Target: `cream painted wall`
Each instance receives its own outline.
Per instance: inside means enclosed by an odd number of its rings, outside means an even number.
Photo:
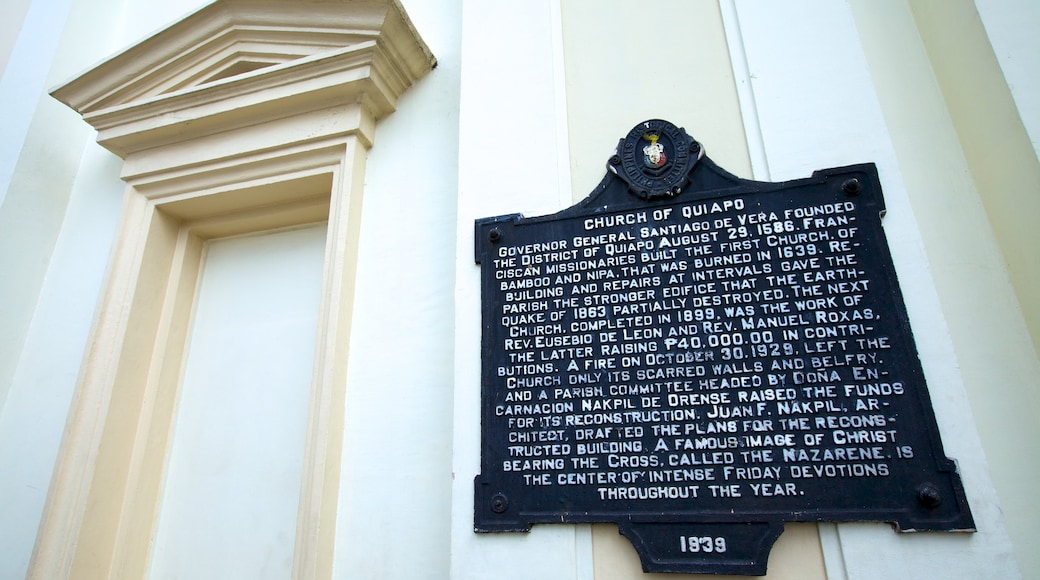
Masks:
[[[23,145],[38,103],[52,77],[51,71],[52,61],[55,57],[72,0],[52,0],[36,2],[22,0],[5,7],[5,17],[0,34],[0,101],[4,106],[0,114],[0,175],[0,208],[5,200],[18,159],[18,154]]]
[[[10,12],[5,4],[5,24],[23,8],[27,10],[22,26],[12,31],[10,57],[0,77],[0,211],[0,229],[14,242],[0,247],[0,267],[20,280],[20,284],[0,286],[0,381],[0,402],[4,401],[31,319],[35,302],[68,202],[70,188],[90,133],[74,113],[47,95],[48,90],[136,39],[141,31],[157,26],[201,4],[204,0],[191,0],[163,3],[163,10],[141,9],[137,19],[124,13],[124,3],[116,0],[38,0],[15,3]]]
[[[975,0],[974,4],[1012,96],[1015,101],[1018,113],[1029,136],[1035,153],[1040,158],[1040,74],[1040,38],[1035,33],[1040,27],[1040,4],[1030,0]]]
[[[125,3],[118,0],[38,0],[28,3],[28,11],[13,43],[10,58],[0,77],[0,195],[0,229],[11,242],[0,246],[0,267],[20,283],[0,286],[0,397],[0,405],[6,397],[24,340],[29,330],[37,296],[69,202],[69,193],[87,143],[92,139],[88,126],[73,112],[50,97],[47,91],[139,38],[142,31],[158,27],[203,4],[205,0],[182,0],[162,3],[162,9],[142,8],[127,14]]]
[[[642,4],[620,1],[577,0],[561,2],[565,59],[568,130],[570,135],[570,159],[574,200],[583,199],[606,174],[606,164],[618,140],[640,121],[659,117],[686,129],[688,134],[705,145],[708,156],[734,174],[750,179],[751,170],[739,105],[719,7],[715,2],[694,2],[671,0]]]
[[[820,0],[781,5],[740,1],[736,3],[765,150],[773,180],[804,176],[816,168],[870,161],[877,163],[888,210],[883,222],[947,455],[957,458],[979,531],[975,534],[894,534],[888,526],[875,524],[839,524],[823,541],[829,576],[856,578],[901,577],[920,578],[933,577],[938,569],[947,578],[1012,577],[1017,573],[1003,523],[947,329],[938,300],[900,164],[874,84],[863,46],[881,40],[859,35],[850,5]]]
[[[900,577],[1014,577],[1017,573],[977,432],[970,428],[972,418],[953,346],[941,313],[904,178],[862,47],[881,39],[859,35],[849,6],[824,2],[803,2],[798,9],[769,10],[750,3],[737,3],[747,48],[765,146],[774,180],[805,175],[809,163],[827,166],[870,160],[878,164],[888,210],[884,224],[930,391],[946,453],[957,458],[979,532],[973,535],[945,534],[894,535],[886,526],[838,524],[834,556],[825,544],[830,575],[837,567],[851,578]]]
[[[1040,230],[1034,226],[1035,216],[1040,215],[1040,161],[1034,148],[974,4],[969,0],[944,1],[928,0],[911,0],[909,4],[964,153],[964,158],[998,242],[1026,324],[1038,355],[1040,351],[1040,266]],[[1022,103],[1028,106],[1029,87],[1019,87]],[[1027,10],[1022,16],[1024,24],[1035,15]]]
[[[719,4],[678,0],[648,4],[588,0],[562,3],[563,38],[573,200],[583,199],[606,174],[605,164],[618,140],[640,121],[661,117],[683,127],[706,148],[707,155],[726,169],[745,178],[753,176],[727,37]],[[767,578],[825,578],[820,541],[814,524],[790,524],[774,548]],[[643,575],[636,553],[611,524],[593,526],[594,566],[596,580],[619,580],[627,578],[670,578],[698,576]]]
[[[1040,368],[995,231],[1003,227],[988,213],[957,131],[957,124],[944,99],[944,87],[937,78],[908,1],[852,2],[874,81],[918,223],[972,409],[1021,570],[1031,578],[1040,572],[1040,552],[1034,526],[1040,514],[1032,496],[1032,482],[1040,478],[1040,465],[1021,458],[1040,456],[1040,434],[1035,417],[1040,416]],[[1027,187],[1007,192],[1022,197],[1036,197]],[[1002,86],[979,83],[979,89],[1004,90]],[[942,16],[954,6],[945,4]]]

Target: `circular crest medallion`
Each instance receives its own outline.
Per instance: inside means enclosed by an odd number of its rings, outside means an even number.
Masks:
[[[638,124],[619,142],[618,147],[607,168],[627,183],[633,194],[645,199],[651,199],[678,195],[689,181],[689,174],[703,153],[702,148],[686,134],[684,130],[666,121],[654,119]]]

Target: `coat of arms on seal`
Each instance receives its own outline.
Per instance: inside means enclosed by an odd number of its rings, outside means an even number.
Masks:
[[[667,161],[667,156],[663,144],[658,142],[660,135],[652,133],[647,133],[643,135],[644,139],[649,141],[649,144],[643,147],[644,159],[644,163],[649,167],[655,169],[661,168]]]
[[[686,134],[685,130],[664,120],[647,120],[636,126],[620,142],[608,165],[608,169],[627,183],[631,192],[645,200],[678,195],[689,181],[689,173],[704,154],[703,148]]]

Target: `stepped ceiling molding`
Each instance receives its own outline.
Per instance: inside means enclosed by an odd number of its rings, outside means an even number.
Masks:
[[[359,102],[375,120],[393,111],[399,95],[437,63],[397,0],[302,0],[290,2],[267,0],[218,0],[104,62],[52,92],[53,96],[81,114],[99,133],[98,142],[121,157],[140,151],[351,102]]]

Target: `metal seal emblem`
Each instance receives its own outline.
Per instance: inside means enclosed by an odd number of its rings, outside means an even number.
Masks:
[[[671,197],[679,194],[689,182],[689,174],[704,154],[703,147],[686,134],[685,130],[666,121],[654,119],[643,122],[635,127],[620,141],[608,164],[608,169],[624,181],[632,193],[643,199],[651,199]]]

